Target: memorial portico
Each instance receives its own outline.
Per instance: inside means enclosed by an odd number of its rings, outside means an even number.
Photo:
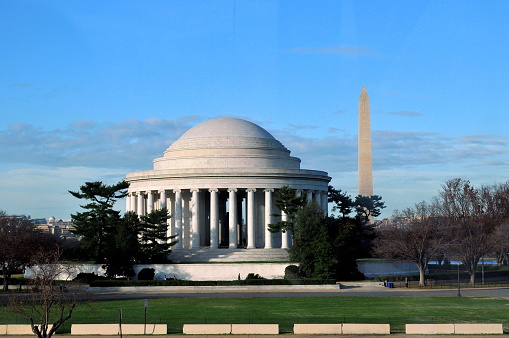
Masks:
[[[168,221],[168,232],[180,239],[174,249],[223,248],[269,249],[291,247],[291,233],[272,234],[268,230],[268,224],[285,219],[287,215],[273,216],[281,213],[274,204],[278,189],[283,186],[289,186],[305,196],[308,201],[314,200],[327,212],[327,190],[330,179],[326,172],[321,171],[300,169],[300,159],[290,156],[290,151],[265,130],[254,123],[234,118],[220,118],[204,122],[188,130],[164,152],[164,156],[153,161],[154,170],[131,173],[127,175],[125,180],[130,183],[126,200],[126,209],[143,215],[164,207],[168,208],[171,217]]]

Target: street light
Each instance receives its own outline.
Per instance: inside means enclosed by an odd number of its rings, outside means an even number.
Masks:
[[[485,280],[484,279],[484,256],[482,256],[482,283],[480,284],[484,285]]]
[[[460,268],[460,264],[459,260],[457,264],[458,268],[457,270],[458,274],[458,292],[457,296],[460,297],[461,297],[460,286],[460,273],[459,266]]]

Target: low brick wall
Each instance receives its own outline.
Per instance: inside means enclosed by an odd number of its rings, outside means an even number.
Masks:
[[[231,324],[183,324],[183,333],[186,334],[231,334]]]
[[[309,334],[307,335],[316,334],[390,334],[390,324],[350,324],[294,324],[294,334]]]
[[[167,334],[167,325],[165,324],[123,324],[122,327],[122,334],[133,335],[141,335],[146,334],[159,335],[163,335]]]
[[[231,334],[263,334],[265,335],[270,334],[279,334],[279,324],[231,324]]]
[[[468,334],[472,335],[489,334],[503,334],[503,325],[498,323],[493,324],[485,323],[475,323],[473,324],[406,324],[406,334]]]
[[[406,324],[406,334],[454,334],[454,324]]]
[[[72,324],[71,329],[71,335],[120,335],[120,324]],[[122,324],[122,334],[131,335],[156,334],[167,334],[167,324]]]
[[[390,334],[390,324],[347,324],[343,323],[342,326],[342,334]]]
[[[35,334],[33,332],[30,324],[10,324],[6,325],[6,334],[9,335],[31,335]]]
[[[502,323],[498,324],[497,323],[493,324],[484,324],[481,323],[477,324],[454,324],[455,334],[503,334],[503,327]]]
[[[118,335],[120,331],[119,324],[71,324],[71,335]]]
[[[294,334],[308,334],[306,335],[315,334],[342,334],[342,324],[294,324]]]

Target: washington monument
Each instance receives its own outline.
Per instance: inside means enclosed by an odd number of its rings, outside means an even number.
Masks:
[[[358,106],[358,194],[364,196],[373,196],[372,164],[372,152],[370,126],[370,106],[369,97],[365,87],[363,86],[360,94]]]

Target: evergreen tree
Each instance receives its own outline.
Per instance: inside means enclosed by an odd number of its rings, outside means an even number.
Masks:
[[[106,242],[111,241],[115,233],[115,228],[119,226],[121,222],[121,216],[119,211],[113,210],[113,205],[117,199],[125,197],[129,183],[122,181],[113,185],[105,185],[103,182],[98,181],[94,182],[86,182],[80,188],[79,192],[68,191],[76,198],[88,200],[89,203],[81,206],[85,211],[71,215],[74,220],[75,226],[73,233],[81,237],[82,245],[89,251],[91,258],[98,262],[105,262],[106,258],[105,253],[105,246]]]
[[[139,217],[133,212],[131,211],[126,213],[121,221],[115,229],[111,240],[108,244],[106,252],[105,265],[103,266],[106,270],[106,275],[110,278],[114,278],[118,276],[122,276],[131,277],[135,275],[133,266],[137,261],[141,248],[139,243],[140,227]]]
[[[166,208],[161,209],[155,210],[145,216],[141,216],[140,233],[140,260],[145,263],[163,263],[168,261],[167,256],[171,251],[171,247],[179,241],[174,239],[178,236],[167,236],[167,220],[170,217]]]
[[[324,215],[323,210],[314,200],[304,206],[298,213],[296,217],[297,225],[293,230],[293,244],[289,251],[291,260],[299,263],[299,271],[304,277],[315,278],[333,278],[335,274],[335,259],[333,253],[333,241],[329,235],[327,219]]]
[[[363,278],[357,269],[356,259],[363,257],[369,257],[371,249],[371,243],[374,238],[373,226],[368,222],[369,217],[381,214],[379,210],[385,206],[379,196],[364,197],[360,196],[353,200],[346,194],[329,186],[329,202],[335,203],[335,210],[340,210],[341,216],[324,216],[323,209],[314,201],[310,201],[302,207],[303,199],[294,204],[295,190],[285,187],[282,194],[278,194],[275,201],[276,205],[280,205],[284,208],[289,205],[294,206],[293,212],[293,216],[290,220],[293,233],[293,244],[289,251],[291,260],[299,263],[299,273],[305,277],[314,278],[336,278],[346,280]],[[272,226],[276,230],[284,228]],[[356,214],[349,216],[355,210]]]
[[[273,224],[268,224],[269,231],[273,233],[291,231],[294,229],[295,223],[295,219],[299,210],[301,210],[305,203],[305,197],[302,195],[296,196],[296,190],[291,188],[288,186],[283,186],[276,192],[276,197],[274,203],[279,210],[287,215],[287,221],[279,221]],[[281,216],[281,214],[273,214],[273,216]]]

